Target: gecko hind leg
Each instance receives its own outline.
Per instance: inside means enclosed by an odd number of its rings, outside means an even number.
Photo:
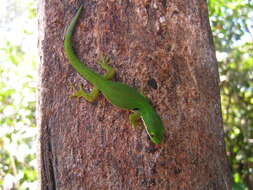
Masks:
[[[71,97],[75,97],[80,98],[82,97],[86,100],[90,102],[94,102],[97,98],[99,95],[99,90],[95,87],[91,90],[92,91],[88,93],[84,91],[83,87],[81,84],[78,91],[77,89],[76,92],[75,92],[71,95],[69,96]]]
[[[76,97],[80,98],[82,97],[86,100],[90,102],[94,102],[97,98],[99,95],[99,91],[95,86],[89,93],[85,92],[81,84],[78,91],[77,89],[70,97]],[[100,65],[106,72],[103,76],[106,80],[110,80],[111,79],[115,76],[116,72],[114,68],[108,65],[110,59],[104,56],[100,58],[96,63]]]
[[[96,63],[100,65],[105,71],[106,69],[106,73],[102,76],[106,79],[109,80],[113,78],[115,76],[116,72],[114,68],[110,66],[109,65],[109,58],[104,56],[103,56],[99,59],[98,59]]]
[[[137,124],[138,126],[138,122],[141,118],[141,117],[140,113],[136,112],[132,113],[129,115],[129,120],[131,124],[132,127],[135,128],[136,128]]]

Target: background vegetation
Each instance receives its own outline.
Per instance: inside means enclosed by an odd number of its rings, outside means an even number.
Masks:
[[[0,3],[0,189],[7,190],[14,190],[37,189],[37,180],[35,155],[36,149],[35,142],[35,138],[37,131],[35,127],[35,97],[37,76],[36,65],[38,65],[37,52],[37,39],[36,2],[32,0],[21,1],[17,0],[1,0]]]
[[[35,127],[35,105],[38,57],[37,54],[37,40],[36,1],[32,0],[22,1],[22,5],[18,0],[1,0],[0,13],[0,132],[0,190],[17,189],[24,190],[29,189],[33,190],[37,189],[36,159],[36,136],[37,130]],[[227,152],[234,178],[234,184],[233,189],[240,190],[253,189],[253,75],[253,2],[250,0],[208,0],[210,18],[219,64],[219,69],[221,81],[222,108],[223,114]]]
[[[253,1],[249,0],[209,0],[209,12],[210,18],[216,50],[217,57],[219,62],[219,70],[221,82],[221,92],[222,108],[225,132],[226,149],[234,179],[234,189],[246,189],[253,190],[253,18]]]

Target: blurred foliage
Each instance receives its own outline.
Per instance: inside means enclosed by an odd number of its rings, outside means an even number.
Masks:
[[[35,160],[35,137],[36,133],[35,124],[35,99],[37,74],[36,71],[37,55],[36,44],[37,40],[36,31],[37,27],[36,18],[36,1],[32,0],[25,0],[22,4],[17,0],[1,1],[0,12],[0,120],[0,189],[18,189],[22,190],[31,189],[37,189],[36,161]],[[253,55],[253,37],[252,33],[253,25],[253,2],[250,0],[208,0],[211,25],[219,63],[219,69],[221,81],[222,109],[226,136],[225,136],[227,152],[234,178],[233,190],[240,190],[253,189]]]
[[[6,1],[1,1],[0,12],[0,99],[0,182],[0,189],[7,190],[16,190],[37,189],[36,157],[35,134],[36,136],[35,120],[36,74],[37,55],[36,45],[37,41],[35,31],[37,27],[36,18],[36,1],[30,0],[21,3],[17,0],[10,0]]]
[[[221,91],[223,118],[224,122],[226,147],[227,153],[234,179],[233,189],[238,190],[253,189],[253,18],[253,1],[247,0],[209,0],[209,12],[211,25],[219,63],[219,68],[221,83]]]

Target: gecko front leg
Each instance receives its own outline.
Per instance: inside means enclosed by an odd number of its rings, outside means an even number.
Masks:
[[[135,128],[136,128],[136,127],[138,124],[138,122],[141,118],[141,116],[139,112],[133,112],[135,113],[131,113],[129,116],[129,120],[131,124],[132,127]]]

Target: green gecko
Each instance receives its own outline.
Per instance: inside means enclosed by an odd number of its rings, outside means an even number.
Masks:
[[[76,92],[71,96],[81,97],[85,98],[89,102],[95,101],[99,94],[100,91],[109,102],[117,107],[133,111],[134,113],[130,114],[129,119],[133,127],[137,126],[137,121],[141,118],[143,121],[146,130],[151,140],[156,144],[160,144],[164,136],[164,128],[161,120],[159,116],[151,105],[147,97],[139,93],[136,89],[119,82],[111,81],[115,74],[115,70],[107,64],[110,61],[106,58],[103,58],[96,62],[107,72],[102,76],[96,73],[89,69],[86,65],[82,64],[74,52],[71,41],[72,35],[75,25],[82,10],[82,5],[78,10],[75,16],[74,16],[67,29],[64,36],[64,51],[67,58],[69,62],[80,75],[88,81],[94,86],[93,90],[89,93],[84,92],[82,87]]]

